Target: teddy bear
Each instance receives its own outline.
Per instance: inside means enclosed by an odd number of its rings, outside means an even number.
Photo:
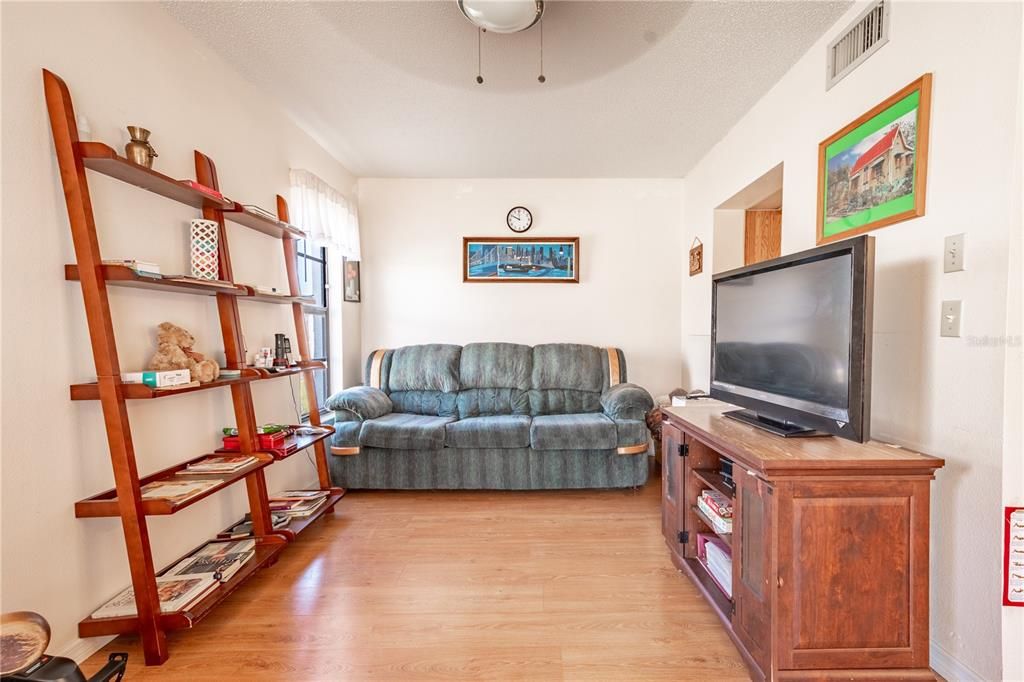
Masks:
[[[219,375],[219,367],[217,363],[192,350],[195,339],[187,330],[168,322],[164,322],[159,325],[157,334],[158,348],[147,369],[159,371],[164,370],[186,369],[190,370],[191,380],[206,383],[216,380]]]

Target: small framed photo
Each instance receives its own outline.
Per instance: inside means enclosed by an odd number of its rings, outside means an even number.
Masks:
[[[343,258],[344,302],[361,302],[360,266],[360,262]]]
[[[891,96],[819,144],[817,243],[823,244],[924,215],[932,75],[928,73]]]

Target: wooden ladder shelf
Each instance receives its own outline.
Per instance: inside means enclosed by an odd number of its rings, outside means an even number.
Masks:
[[[314,449],[320,488],[330,492],[327,503],[309,518],[295,519],[288,529],[273,531],[264,469],[279,458],[259,450],[251,382],[301,374],[305,383],[312,426],[321,426],[314,381],[314,371],[327,366],[310,359],[302,306],[310,300],[301,296],[298,281],[295,240],[305,234],[288,222],[288,203],[277,196],[278,221],[261,215],[232,200],[214,198],[178,180],[126,160],[105,144],[80,141],[70,92],[62,79],[43,69],[44,89],[77,263],[65,267],[65,279],[80,282],[97,378],[97,382],[70,386],[71,400],[99,400],[102,407],[114,479],[114,488],[75,503],[78,517],[121,516],[137,615],[118,618],[87,618],[78,624],[81,637],[137,632],[141,636],[146,664],[159,665],[168,659],[166,631],[191,627],[260,569],[275,562],[280,551],[308,525],[332,510],[346,491],[331,486],[326,456],[325,435],[299,437],[298,447]],[[198,457],[147,476],[139,475],[125,400],[169,397],[180,392],[154,390],[141,385],[122,383],[107,289],[108,285],[150,288],[170,292],[215,296],[228,368],[241,370],[243,375],[183,390],[179,393],[223,387],[230,388],[242,454],[255,455],[257,462],[223,479],[223,483],[200,496],[176,505],[163,500],[142,500],[140,488],[147,482],[168,478]],[[219,224],[219,277],[227,284],[217,287],[141,277],[126,268],[102,264],[86,170],[92,170],[202,211],[203,217]],[[153,558],[146,516],[175,513],[244,479],[257,552],[233,578],[184,611],[161,614]],[[291,304],[293,311],[300,366],[273,374],[246,367],[238,300]],[[225,219],[281,240],[290,289],[289,297],[268,297],[233,281]],[[219,191],[216,167],[208,156],[195,151],[196,182]]]

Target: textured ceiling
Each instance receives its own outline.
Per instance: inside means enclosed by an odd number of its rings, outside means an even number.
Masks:
[[[548,0],[543,24],[545,84],[539,84],[540,27],[514,35],[482,35],[483,85],[477,85],[477,32],[460,14],[454,0],[393,2],[187,2],[165,1],[165,9],[286,110],[356,175],[367,177],[681,177],[852,3],[843,2],[602,2]]]

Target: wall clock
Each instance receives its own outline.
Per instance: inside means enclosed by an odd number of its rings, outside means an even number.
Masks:
[[[527,208],[520,206],[516,206],[509,211],[506,218],[507,225],[513,232],[520,233],[526,232],[532,226],[532,214]]]

